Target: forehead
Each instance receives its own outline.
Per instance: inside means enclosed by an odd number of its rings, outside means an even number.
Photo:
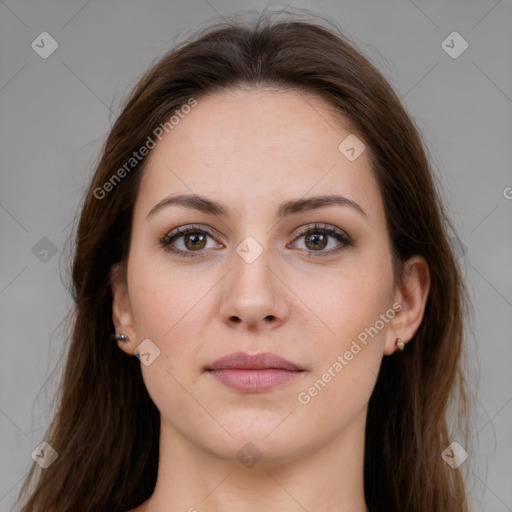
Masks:
[[[136,208],[147,210],[171,192],[200,194],[214,197],[222,202],[233,203],[241,209],[264,204],[268,205],[270,201],[281,202],[287,198],[296,198],[311,194],[339,193],[366,205],[365,210],[378,210],[382,205],[370,165],[367,149],[354,160],[348,159],[338,146],[349,136],[354,136],[347,119],[337,113],[320,97],[293,90],[237,89],[220,92],[199,98],[197,105],[179,120],[150,153],[141,183]]]

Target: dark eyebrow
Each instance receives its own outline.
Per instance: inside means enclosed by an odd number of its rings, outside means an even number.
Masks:
[[[287,201],[281,204],[278,210],[278,217],[282,218],[289,215],[322,208],[333,205],[347,206],[354,209],[367,218],[367,215],[360,205],[354,201],[341,195],[331,194],[333,195],[322,195]]]
[[[195,194],[184,194],[180,195],[170,196],[165,198],[154,206],[147,215],[146,220],[147,220],[157,212],[167,207],[175,205],[191,209],[194,209],[206,213],[218,216],[228,217],[229,213],[227,208],[218,202]]]
[[[334,194],[335,195],[322,195],[286,201],[280,205],[276,214],[280,218],[295,214],[318,209],[333,205],[347,206],[353,208],[366,218],[366,214],[359,204],[354,201],[343,196]],[[217,216],[230,217],[229,210],[222,204],[214,200],[201,196],[193,194],[184,194],[166,197],[151,209],[146,218],[147,220],[157,212],[165,208],[175,205],[199,211]]]

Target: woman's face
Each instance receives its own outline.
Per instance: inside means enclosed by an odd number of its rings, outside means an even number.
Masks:
[[[132,340],[131,350],[141,343],[142,374],[149,393],[161,413],[164,428],[205,452],[229,459],[242,458],[252,450],[266,461],[286,461],[317,450],[353,427],[364,428],[366,407],[376,380],[383,354],[392,354],[395,336],[400,297],[394,287],[391,256],[383,204],[369,165],[368,151],[351,135],[349,125],[329,111],[323,100],[293,91],[247,90],[225,91],[204,98],[167,133],[150,153],[134,209],[131,243],[127,268],[127,291],[120,281],[114,289],[114,317],[118,328]],[[253,359],[242,356],[270,353],[291,362],[295,366],[279,365],[272,356]],[[218,359],[233,353],[243,353],[241,358],[214,365]]]

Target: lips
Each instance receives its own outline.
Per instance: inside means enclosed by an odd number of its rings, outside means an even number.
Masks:
[[[251,355],[241,352],[236,352],[219,358],[206,369],[214,379],[229,387],[240,391],[249,392],[260,392],[269,390],[286,383],[296,378],[303,370],[293,363],[275,354],[267,352]]]
[[[222,357],[216,360],[207,370],[241,369],[251,370],[272,369],[280,369],[292,371],[300,371],[300,369],[293,363],[275,354],[269,352],[265,352],[253,355],[250,355],[243,352],[236,352]]]

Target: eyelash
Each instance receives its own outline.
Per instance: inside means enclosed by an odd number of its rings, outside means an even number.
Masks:
[[[298,230],[293,242],[297,241],[301,237],[310,233],[318,233],[331,236],[337,240],[341,245],[337,249],[326,251],[320,250],[316,251],[310,250],[305,250],[307,254],[316,257],[324,257],[336,253],[344,248],[353,246],[353,241],[342,231],[327,225],[314,224],[313,226],[306,226]],[[193,253],[204,254],[204,251],[185,251],[172,248],[172,243],[179,238],[187,234],[194,233],[201,233],[207,235],[214,239],[216,234],[210,229],[206,227],[200,227],[191,225],[178,228],[162,237],[159,242],[161,246],[167,251],[181,257],[202,257]]]

